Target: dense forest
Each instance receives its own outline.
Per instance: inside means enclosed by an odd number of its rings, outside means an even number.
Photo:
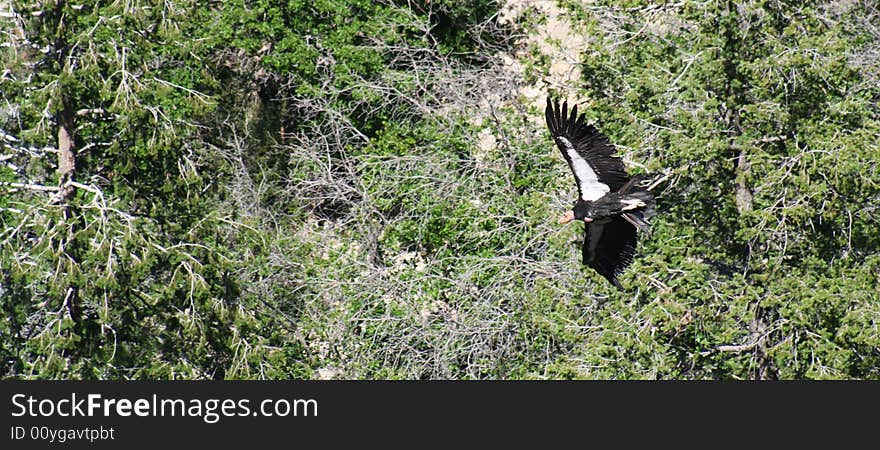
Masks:
[[[0,377],[37,379],[878,379],[880,373],[880,5],[870,0],[793,1],[426,0],[37,1],[2,0],[0,6],[0,316]],[[656,177],[657,214],[618,290],[581,262],[582,225],[560,226],[555,220],[575,200],[575,184],[543,121],[543,104],[548,95],[569,99],[615,144],[630,173]]]

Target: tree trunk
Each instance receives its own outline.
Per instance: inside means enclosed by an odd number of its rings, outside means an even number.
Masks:
[[[753,210],[753,196],[746,179],[752,167],[747,155],[747,147],[735,142],[743,133],[740,110],[748,101],[745,89],[746,81],[739,71],[738,62],[748,60],[748,51],[742,38],[739,12],[734,1],[728,0],[724,14],[725,19],[724,36],[724,67],[726,78],[725,92],[726,96],[724,109],[730,134],[730,148],[735,160],[733,174],[735,178],[735,202],[739,214],[743,215]],[[771,357],[767,353],[766,339],[757,339],[755,351],[759,368],[755,374],[758,380],[778,379],[778,372]],[[749,326],[753,333],[763,333],[771,316],[771,311],[766,311],[759,306],[756,317]],[[743,258],[748,268],[748,262],[751,258],[751,245],[743,245]]]
[[[60,111],[56,115],[58,155],[59,191],[57,199],[63,209],[63,222],[67,229],[67,235],[63,245],[64,251],[70,259],[67,272],[78,271],[82,253],[76,240],[76,234],[79,228],[76,209],[73,204],[75,188],[72,184],[75,176],[76,162],[76,115],[68,97],[64,84],[59,80],[58,93],[61,103]],[[64,0],[58,0],[55,6],[55,19],[56,39],[54,43],[54,53],[57,65],[62,74],[69,69],[67,64],[70,47],[66,39],[64,8],[65,4]],[[72,319],[79,327],[82,321],[82,310],[79,303],[79,286],[75,281],[71,281],[64,295],[63,303]]]
[[[75,147],[76,143],[75,128],[75,116],[72,109],[64,100],[64,105],[57,118],[58,128],[58,169],[60,174],[59,181],[59,201],[66,207],[75,188],[70,184],[74,179],[76,163],[75,158]],[[64,94],[62,91],[62,98]]]
[[[745,149],[740,149],[737,154],[736,159],[736,167],[735,172],[737,177],[735,198],[738,211],[740,215],[747,213],[752,211],[752,194],[744,177],[750,172],[751,164],[747,159]]]

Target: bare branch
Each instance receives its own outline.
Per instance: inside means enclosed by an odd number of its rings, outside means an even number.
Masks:
[[[47,186],[35,184],[20,183],[12,182],[0,182],[0,186],[13,188],[16,189],[23,189],[44,192],[56,192],[62,189],[58,186]]]

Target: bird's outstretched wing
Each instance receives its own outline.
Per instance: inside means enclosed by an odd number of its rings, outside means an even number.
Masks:
[[[558,100],[554,101],[548,97],[545,112],[546,122],[553,138],[568,163],[575,178],[580,197],[587,201],[595,201],[608,192],[616,192],[628,179],[623,162],[619,157],[615,156],[615,149],[606,136],[602,134],[593,126],[585,123],[585,115],[577,115],[577,105],[573,106],[569,114],[567,101],[560,106]]]
[[[586,224],[582,251],[584,264],[590,266],[619,289],[623,289],[616,276],[624,271],[632,262],[635,254],[637,241],[637,230],[633,225],[618,214],[617,216],[600,219]]]

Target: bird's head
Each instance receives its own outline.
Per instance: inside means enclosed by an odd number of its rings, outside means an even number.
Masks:
[[[588,203],[582,199],[578,199],[575,203],[573,209],[566,212],[559,220],[559,224],[565,224],[575,220],[581,220],[587,223],[592,222],[591,211]]]

